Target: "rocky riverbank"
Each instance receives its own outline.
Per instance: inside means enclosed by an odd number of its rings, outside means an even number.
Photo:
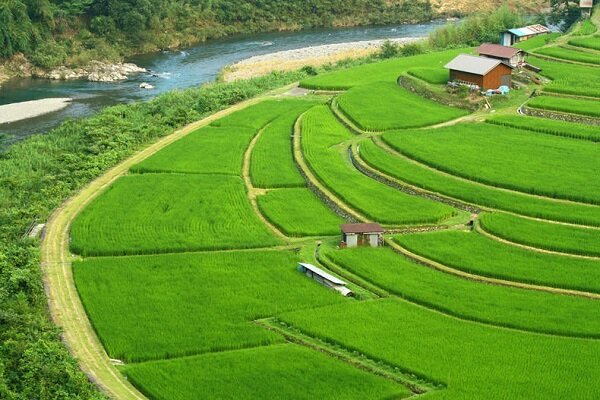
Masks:
[[[308,65],[316,67],[329,63],[334,63],[344,59],[365,57],[374,53],[379,49],[385,40],[373,40],[314,46],[256,56],[240,61],[225,68],[222,75],[222,79],[227,82],[264,75],[273,71],[285,71],[294,70]],[[418,37],[390,39],[390,41],[397,44],[404,44],[423,39]]]
[[[16,78],[40,78],[54,80],[86,80],[94,82],[114,82],[128,79],[130,75],[147,72],[147,70],[131,63],[110,63],[97,61],[93,61],[83,67],[73,68],[62,66],[52,70],[45,70],[34,67],[23,55],[19,55],[12,58],[0,66],[0,83],[9,79]]]

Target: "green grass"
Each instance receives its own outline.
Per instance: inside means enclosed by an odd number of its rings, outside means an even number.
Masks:
[[[600,343],[596,341],[568,338],[561,338],[524,332],[517,332],[455,319],[396,299],[378,301],[359,302],[282,315],[280,319],[308,333],[345,346],[446,385],[442,391],[424,397],[456,400],[503,399],[595,399],[600,389],[600,367],[597,361],[600,357]]]
[[[480,221],[484,230],[510,241],[544,249],[568,253],[600,257],[600,230],[562,225],[558,224],[526,219],[502,213],[483,214]]]
[[[424,67],[422,68],[415,68],[408,70],[408,74],[432,84],[446,84],[449,79],[449,73],[447,69],[443,68],[430,68]]]
[[[267,219],[288,236],[309,236],[336,235],[340,232],[339,225],[345,222],[343,219],[335,214],[314,195],[309,189],[303,188],[291,188],[289,189],[280,189],[269,191],[266,195],[262,195],[257,197],[258,206]]]
[[[291,344],[285,344],[230,352],[211,354],[167,361],[151,362],[129,366],[124,369],[125,373],[132,382],[151,398],[159,400],[195,400],[200,398],[223,399],[317,399],[334,398],[339,400],[364,399],[398,399],[410,396],[410,391],[397,383],[364,371],[314,350]]]
[[[242,180],[236,177],[199,175],[146,174],[122,177],[104,193],[90,204],[74,221],[71,232],[71,248],[73,252],[86,256],[136,254],[253,247],[265,247],[280,244],[280,240],[274,237],[272,233],[256,216],[249,203]]]
[[[295,109],[279,117],[267,126],[262,132],[252,152],[250,168],[250,174],[253,185],[260,188],[293,187],[299,187],[307,185],[304,179],[301,175],[293,159],[292,150],[292,136],[294,123],[301,113],[308,109],[315,102],[302,102],[304,103]]]
[[[133,173],[152,173],[161,172],[184,173],[212,173],[236,175],[241,175],[243,156],[248,145],[256,131],[251,128],[234,126],[232,127],[206,127],[193,132],[131,168]]]
[[[461,124],[437,129],[385,133],[383,138],[391,147],[411,158],[443,171],[474,181],[527,193],[596,204],[600,204],[600,182],[597,178],[598,174],[598,153],[596,148],[587,142],[488,124]]]
[[[598,80],[598,67],[573,64],[551,61],[534,57],[530,57],[529,62],[543,69],[540,73],[553,81],[544,87],[543,91],[585,96],[600,97],[600,80]]]
[[[536,50],[535,53],[538,54],[560,59],[578,62],[591,64],[600,65],[600,58],[597,54],[589,53],[568,48],[558,47],[549,47]]]
[[[416,67],[437,67],[441,68],[459,54],[471,52],[473,48],[460,48],[439,52],[435,52],[421,55],[391,59],[376,63],[362,65],[341,70],[317,75],[301,81],[301,86],[307,88],[313,89],[336,90],[345,90],[355,86],[365,85],[381,81],[396,82],[397,78],[403,73]]]
[[[369,282],[395,295],[436,310],[463,318],[507,327],[554,334],[590,337],[600,337],[600,321],[596,317],[600,312],[600,302],[582,298],[562,296],[470,281],[417,264],[387,248],[364,248],[337,250],[329,245],[321,247],[320,255]],[[573,319],[574,314],[578,315],[578,319]]]
[[[528,102],[526,106],[534,108],[563,112],[599,118],[600,118],[600,101],[589,99],[581,99],[550,96],[537,96]]]
[[[256,319],[268,317],[287,310],[298,310],[346,301],[350,301],[296,271],[297,256],[294,252],[274,251],[234,251],[88,259],[73,264],[75,283],[94,327],[110,356],[128,362],[185,356],[214,351],[238,349],[283,342],[284,338],[251,322]]]
[[[336,146],[352,137],[352,134],[341,124],[326,106],[317,106],[307,112],[302,120],[302,146],[307,163],[317,176],[321,182],[349,205],[375,221],[386,224],[402,224],[433,223],[455,214],[451,207],[418,197],[406,194],[365,176],[352,166],[347,153],[347,146]]]
[[[506,126],[516,128],[530,130],[536,132],[579,139],[589,140],[595,142],[600,142],[600,127],[582,124],[529,116],[515,115],[499,115],[488,119],[487,118],[486,122],[502,126]]]
[[[561,202],[520,193],[500,190],[490,186],[485,186],[435,171],[414,162],[404,156],[390,153],[376,145],[371,140],[360,143],[359,151],[362,159],[372,167],[400,180],[416,186],[476,205],[514,212],[519,214],[559,221],[595,225],[600,227],[600,208],[596,206]]]
[[[585,19],[579,26],[579,27],[576,31],[571,34],[574,36],[585,36],[594,34],[597,30],[597,28],[593,22],[589,19]]]
[[[561,288],[600,293],[600,262],[596,261],[535,252],[499,242],[476,233],[460,231],[445,231],[422,234],[415,234],[398,236],[394,238],[398,243],[412,252],[434,261],[466,272],[489,277]]]
[[[370,131],[383,131],[393,129],[428,126],[454,119],[466,115],[467,111],[443,105],[432,101],[410,92],[393,82],[381,82],[353,88],[338,97],[338,104],[340,109],[355,123],[362,129]]]
[[[540,35],[530,39],[517,43],[513,47],[519,48],[523,50],[528,51],[544,46],[549,43],[553,41],[561,35],[560,33],[550,33],[548,34]]]
[[[569,40],[568,43],[569,44],[573,46],[587,48],[596,50],[600,50],[600,37],[598,36],[592,36],[594,37],[582,38],[578,38]]]
[[[210,126],[221,127],[229,127],[242,126],[251,128],[257,131],[279,116],[285,114],[298,106],[301,100],[289,99],[284,98],[275,100],[266,100],[254,105],[250,106],[212,122]]]

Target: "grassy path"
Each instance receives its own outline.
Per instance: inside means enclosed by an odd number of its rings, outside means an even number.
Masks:
[[[145,397],[131,385],[112,363],[99,340],[85,312],[73,280],[71,264],[73,257],[69,251],[69,231],[71,222],[88,203],[100,194],[118,178],[128,172],[129,168],[197,129],[219,118],[258,102],[269,96],[286,91],[297,84],[293,84],[259,97],[248,100],[216,113],[200,121],[191,124],[163,138],[114,167],[82,189],[52,213],[46,226],[46,233],[41,245],[41,262],[45,289],[48,298],[49,310],[54,323],[63,330],[62,338],[82,369],[111,399],[145,399]]]
[[[396,251],[421,264],[431,267],[440,271],[454,275],[463,278],[482,283],[492,284],[513,287],[530,290],[536,290],[556,294],[578,296],[586,298],[600,300],[600,294],[567,289],[556,288],[547,286],[524,283],[501,279],[487,277],[470,273],[447,266],[416,254],[403,247],[391,239],[386,239],[386,244]]]

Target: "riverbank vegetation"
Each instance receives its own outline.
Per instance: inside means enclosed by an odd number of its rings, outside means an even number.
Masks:
[[[302,78],[304,73],[285,73],[229,84],[207,85],[203,87],[161,95],[150,102],[110,107],[92,118],[67,122],[45,135],[38,135],[13,145],[5,152],[0,154],[0,302],[2,309],[0,322],[0,397],[8,399],[33,398],[48,400],[59,398],[103,398],[89,382],[60,341],[59,331],[50,321],[47,314],[47,301],[43,290],[39,257],[39,243],[27,237],[28,228],[34,223],[46,221],[52,209],[57,207],[73,192],[140,148],[181,126],[245,99]]]

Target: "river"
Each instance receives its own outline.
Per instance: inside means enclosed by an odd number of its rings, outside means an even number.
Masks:
[[[434,21],[429,23],[404,25],[308,30],[289,32],[254,34],[209,41],[183,50],[163,52],[131,57],[128,61],[153,71],[157,76],[146,74],[132,76],[129,80],[115,83],[97,83],[85,81],[53,81],[41,79],[28,79],[14,80],[4,83],[0,88],[0,105],[52,97],[69,97],[73,99],[69,106],[60,111],[29,119],[7,124],[0,125],[0,134],[4,135],[6,142],[20,139],[32,134],[46,132],[68,118],[79,118],[89,116],[110,105],[147,100],[159,94],[176,89],[183,89],[214,80],[225,66],[249,57],[279,51],[319,45],[378,39],[426,36],[432,29],[444,24],[446,21]],[[149,82],[156,88],[149,90],[139,89],[140,82]]]

